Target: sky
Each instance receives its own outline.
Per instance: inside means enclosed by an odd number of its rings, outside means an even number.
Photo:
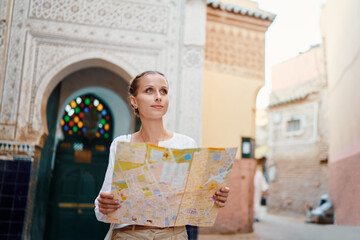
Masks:
[[[327,1],[325,0],[253,0],[259,3],[259,8],[263,10],[268,11],[277,15],[274,21],[266,33],[266,41],[265,68],[266,74],[265,81],[265,85],[259,92],[256,104],[258,108],[265,108],[268,104],[268,99],[271,89],[271,67],[282,62],[290,59],[307,50],[313,45],[321,43],[321,39],[320,26],[319,22],[321,13],[321,5]]]

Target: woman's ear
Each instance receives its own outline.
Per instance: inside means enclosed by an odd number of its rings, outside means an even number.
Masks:
[[[129,100],[130,98],[130,102],[133,108],[136,109],[138,108],[137,105],[135,97],[132,95],[130,95]]]

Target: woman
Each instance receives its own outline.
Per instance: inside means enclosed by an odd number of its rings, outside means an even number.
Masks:
[[[111,189],[112,174],[114,168],[115,150],[117,142],[150,143],[163,147],[182,149],[189,148],[197,148],[196,142],[191,138],[165,129],[163,123],[163,117],[166,113],[169,105],[168,87],[168,83],[165,77],[162,73],[155,71],[147,71],[138,75],[131,81],[129,89],[129,97],[130,103],[136,114],[140,117],[142,126],[141,130],[131,135],[123,135],[116,138],[112,143],[110,149],[109,163],[102,188],[99,195],[95,201],[95,211],[97,219],[106,223],[106,215],[115,211],[122,206],[114,200],[114,196],[110,193]],[[155,227],[121,224],[112,224],[108,234],[106,238],[110,239],[110,233],[112,240],[125,239],[188,239],[187,236],[185,226],[180,227],[160,228]],[[226,187],[217,191],[214,195],[213,199],[218,207],[224,207],[230,189]]]

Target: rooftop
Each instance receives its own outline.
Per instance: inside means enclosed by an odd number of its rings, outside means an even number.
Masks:
[[[211,7],[215,9],[218,9],[237,14],[244,15],[261,19],[266,20],[272,21],[275,19],[276,15],[272,13],[266,12],[262,10],[258,9],[254,10],[254,9],[245,8],[237,5],[231,4],[228,3],[224,4],[219,1],[213,0],[207,0],[206,2],[207,6]]]

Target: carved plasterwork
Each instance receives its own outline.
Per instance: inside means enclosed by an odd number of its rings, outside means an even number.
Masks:
[[[5,39],[5,32],[6,26],[5,21],[1,21],[1,18],[0,21],[0,50],[2,54],[2,52]]]
[[[210,70],[219,71],[242,76],[264,80],[265,62],[265,37],[264,33],[214,22],[208,22],[206,30],[207,32],[206,36],[205,57],[205,67]]]
[[[12,21],[9,25],[11,32],[9,44],[7,50],[6,69],[5,67],[3,92],[1,101],[0,126],[0,136],[4,136],[3,139],[13,139],[15,132],[15,126],[17,118],[18,102],[20,91],[22,72],[23,58],[25,38],[24,23],[24,4],[20,1],[14,1],[12,11]]]
[[[185,46],[183,49],[183,59],[182,57],[183,66],[187,68],[202,68],[204,63],[204,50],[202,46]]]
[[[91,1],[87,0],[71,1],[45,1],[34,0],[30,1],[14,1],[7,60],[4,79],[3,95],[1,100],[0,119],[0,135],[5,139],[11,140],[15,138],[15,128],[17,128],[16,138],[26,137],[28,132],[20,129],[25,128],[33,132],[31,136],[42,135],[43,132],[36,133],[40,128],[45,126],[43,122],[46,117],[42,116],[40,109],[47,105],[43,94],[49,94],[51,78],[66,68],[80,61],[97,57],[121,68],[132,76],[144,70],[153,69],[162,71],[166,74],[172,88],[176,89],[180,78],[179,71],[179,52],[181,48],[179,43],[181,23],[180,18],[182,12],[178,10],[182,2],[173,0],[169,1],[120,1]],[[168,113],[165,123],[168,128],[175,129],[176,108],[173,107]],[[120,13],[121,20],[114,25],[110,14]],[[171,93],[172,102],[177,102],[177,90]],[[75,9],[75,13],[69,14]],[[91,20],[85,20],[91,16]],[[101,9],[105,11],[105,16]]]
[[[129,30],[162,34],[167,34],[168,26],[169,13],[166,5],[157,5],[145,3],[141,3],[130,1],[108,0],[81,0],[77,1],[69,0],[64,0],[60,1],[56,0],[31,0],[28,14],[28,18],[68,23],[102,27]]]
[[[2,20],[2,16],[0,14],[0,100],[2,96],[3,78],[3,68],[6,66],[3,66],[3,62],[5,55],[4,51],[5,45],[5,41],[6,27],[5,18],[3,22]]]
[[[0,68],[1,70],[3,55],[3,51],[5,39],[6,25],[6,17],[7,1],[4,0],[0,0]],[[1,91],[1,86],[0,89]],[[1,84],[1,80],[0,82]],[[0,95],[1,97],[1,93]]]
[[[203,46],[185,46],[182,51],[182,67],[181,84],[179,87],[179,91],[180,93],[178,102],[180,106],[178,108],[179,113],[177,120],[179,124],[179,131],[182,133],[193,137],[198,144],[202,143],[201,142],[201,124],[202,106],[203,71],[204,57],[204,50]]]
[[[74,41],[60,41],[44,38],[38,38],[34,37],[30,49],[33,49],[33,55],[28,57],[32,60],[29,64],[28,71],[31,76],[31,92],[29,102],[29,111],[28,120],[30,131],[36,132],[42,130],[42,119],[40,114],[41,110],[42,101],[44,101],[42,94],[45,90],[44,86],[47,86],[52,79],[51,73],[56,73],[55,69],[61,70],[64,66],[71,66],[74,62],[74,58],[76,62],[96,57],[103,60],[106,58],[111,58],[111,63],[116,65],[121,66],[133,75],[141,71],[148,69],[154,69],[162,67],[158,65],[163,54],[158,50],[148,51],[145,55],[143,51],[130,51],[126,48],[120,47],[103,46],[101,47],[90,44],[86,44]]]

